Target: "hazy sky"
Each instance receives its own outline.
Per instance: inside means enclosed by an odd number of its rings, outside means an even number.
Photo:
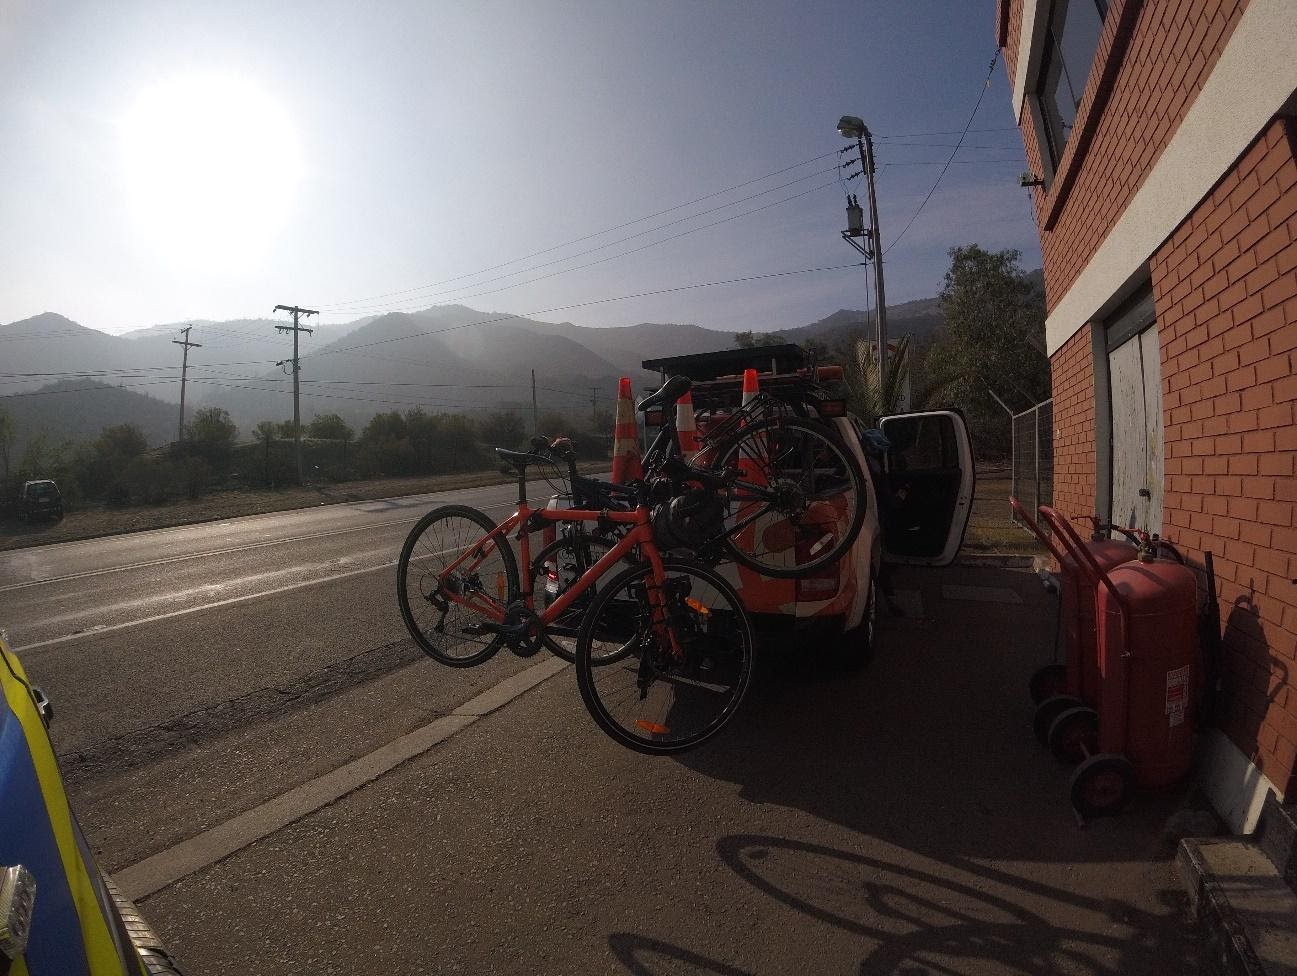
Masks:
[[[522,313],[698,283],[850,263],[856,257],[842,240],[844,194],[829,169],[845,158],[835,124],[841,114],[861,115],[876,135],[883,242],[898,235],[937,176],[944,161],[978,98],[995,46],[992,0],[857,0],[853,2],[676,2],[641,0],[474,2],[76,2],[0,0],[0,323],[51,310],[110,333],[185,318],[265,317],[278,302],[331,310],[324,321],[457,301],[483,310]],[[936,294],[952,244],[1021,248],[1027,269],[1040,264],[1036,232],[1018,175],[1024,168],[1003,66],[998,64],[964,147],[918,220],[884,262],[890,303]],[[678,320],[728,330],[803,325],[842,307],[865,307],[865,273],[858,268],[684,291],[538,315],[590,326]],[[494,270],[484,270],[802,163],[789,171],[679,210]],[[784,203],[644,249],[647,244],[799,194]]]

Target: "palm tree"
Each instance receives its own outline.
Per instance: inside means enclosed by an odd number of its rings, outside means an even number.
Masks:
[[[914,386],[910,358],[910,335],[900,337],[888,358],[884,376],[879,382],[876,343],[862,337],[852,340],[847,351],[844,379],[850,409],[869,426],[876,426],[880,417],[901,412],[907,390],[910,410],[929,409],[941,393],[961,379],[960,374],[947,371],[925,377],[926,382]]]

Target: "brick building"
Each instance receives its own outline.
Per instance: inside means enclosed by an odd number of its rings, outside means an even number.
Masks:
[[[1297,0],[997,0],[996,26],[1029,164],[1040,185],[1031,190],[1042,243],[1048,314],[1046,332],[1054,389],[1055,505],[1069,515],[1094,512],[1171,537],[1194,560],[1214,554],[1226,647],[1216,725],[1203,736],[1201,777],[1211,800],[1237,831],[1251,829],[1267,790],[1297,803],[1297,496],[1294,353],[1297,343]]]

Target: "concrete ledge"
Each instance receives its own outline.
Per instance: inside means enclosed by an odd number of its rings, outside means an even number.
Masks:
[[[1297,973],[1297,896],[1287,886],[1272,863],[1256,845],[1239,839],[1187,839],[1181,842],[1176,856],[1176,869],[1189,894],[1191,909],[1204,937],[1204,953],[1218,973],[1228,976],[1290,976]]]
[[[1253,839],[1274,865],[1282,878],[1292,889],[1297,890],[1297,809],[1280,804],[1274,795],[1267,795],[1255,835]]]

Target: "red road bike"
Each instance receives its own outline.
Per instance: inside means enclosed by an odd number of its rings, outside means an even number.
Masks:
[[[624,506],[595,509],[532,509],[527,498],[526,468],[552,460],[539,454],[498,450],[496,454],[515,467],[518,479],[518,509],[498,525],[476,509],[451,505],[428,512],[407,538],[398,563],[398,600],[408,628],[425,653],[444,664],[463,668],[483,663],[504,646],[523,656],[533,654],[555,633],[575,634],[575,663],[582,700],[600,728],[621,745],[649,754],[677,753],[701,744],[725,726],[743,700],[751,681],[754,641],[751,623],[735,589],[713,569],[696,561],[662,554],[654,533],[649,484],[600,486],[620,498]],[[510,539],[516,539],[522,566],[532,566],[529,533],[560,523],[580,523],[607,528],[605,552],[538,612],[531,573],[522,581]],[[727,476],[698,470],[690,475],[706,491],[724,491]],[[605,579],[634,553],[632,564]]]

